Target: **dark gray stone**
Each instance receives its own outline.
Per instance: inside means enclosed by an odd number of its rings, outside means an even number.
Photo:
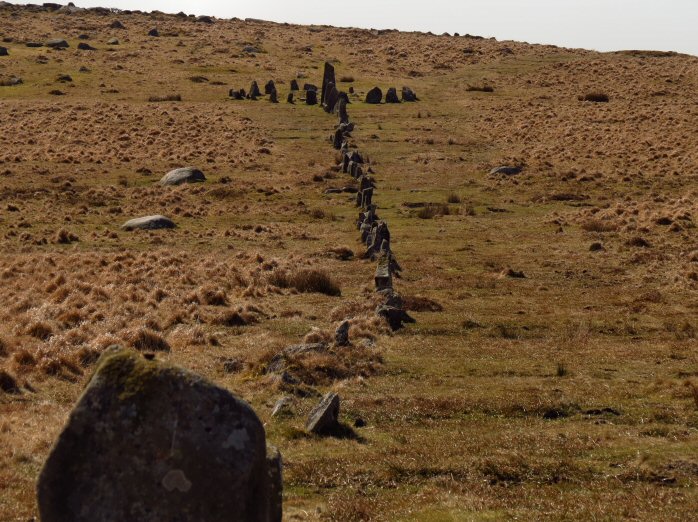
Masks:
[[[400,103],[400,101],[397,94],[396,88],[392,87],[390,88],[389,88],[386,94],[386,100],[385,98],[386,103]]]
[[[265,95],[269,95],[273,92],[272,91],[276,90],[275,84],[273,80],[269,80],[265,85]]]
[[[416,95],[412,90],[411,88],[405,86],[403,87],[402,88],[402,101],[407,102],[414,102],[418,101],[418,99]]]
[[[321,105],[325,106],[326,94],[326,90],[329,84],[336,85],[335,72],[333,65],[328,62],[325,62],[324,67],[322,88],[321,95]]]
[[[4,47],[0,46],[0,56],[8,56],[9,54],[8,49]]]
[[[261,96],[261,92],[258,85],[256,81],[253,81],[250,87],[248,94],[247,93],[247,98],[253,100]]]
[[[290,91],[287,97],[287,103],[292,104],[294,103],[294,93]]]
[[[313,90],[307,90],[306,93],[306,104],[309,105],[316,105],[317,103],[317,92]]]
[[[125,27],[123,23],[118,20],[115,20],[108,26],[112,29],[125,29]]]
[[[68,42],[66,40],[62,39],[52,39],[45,42],[45,46],[47,47],[56,49],[57,48],[68,48],[69,46]]]
[[[262,522],[279,520],[278,505],[281,481],[281,458],[273,449],[267,454],[264,427],[250,406],[230,393],[185,370],[144,359],[137,354],[117,348],[109,348],[99,360],[96,370],[44,464],[37,486],[39,511],[42,522],[94,522],[129,521],[228,522],[232,520]]]
[[[375,87],[368,92],[366,96],[365,102],[371,104],[380,104],[382,100],[383,95],[381,90],[379,87]]]
[[[515,175],[520,173],[523,169],[519,166],[502,166],[494,168],[490,171],[490,175],[496,175],[500,174],[507,175]]]
[[[272,445],[267,445],[266,452],[266,458],[269,488],[268,493],[268,511],[266,520],[269,522],[282,522],[283,514],[283,464],[282,457],[278,449]]]
[[[314,84],[306,83],[305,82],[303,89],[303,90],[308,91],[313,91],[317,92],[318,88]]]
[[[290,90],[293,91],[297,91],[299,90],[299,86],[297,81],[296,79],[292,79],[290,83]]]
[[[311,411],[306,424],[306,430],[312,433],[323,434],[330,432],[338,426],[338,421],[340,406],[340,398],[336,393],[330,392],[324,396],[318,405]]]
[[[151,215],[153,216],[148,216],[132,219],[123,224],[122,228],[127,231],[138,229],[150,230],[159,229],[170,229],[176,227],[175,223],[167,217],[160,215]]]
[[[159,32],[157,28],[153,28],[148,32],[148,36],[153,37],[158,37],[160,36]]]
[[[90,45],[84,42],[80,42],[77,47],[80,50],[89,51],[93,51],[97,50],[97,49]]]
[[[179,185],[185,183],[193,183],[206,181],[205,175],[199,170],[193,167],[185,167],[172,170],[163,176],[160,181],[160,185]]]

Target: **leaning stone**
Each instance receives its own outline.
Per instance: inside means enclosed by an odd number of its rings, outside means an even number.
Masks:
[[[133,352],[115,348],[106,351],[99,360],[97,368],[50,453],[40,474],[37,488],[39,512],[42,522],[145,521],[165,520],[221,522],[235,520],[266,522],[270,519],[271,494],[279,484],[280,459],[272,450],[268,458],[263,425],[249,405],[229,392],[188,371],[142,358]]]
[[[340,398],[336,393],[330,392],[323,397],[321,401],[311,412],[306,423],[306,430],[312,433],[323,434],[330,432],[337,427],[340,407]]]
[[[51,39],[53,40],[48,40],[45,44],[46,47],[53,48],[65,48],[69,47],[69,45],[67,41],[63,39]]]
[[[347,319],[339,325],[335,331],[335,344],[338,346],[347,346],[350,344],[349,335],[350,323]]]
[[[400,101],[398,97],[396,89],[394,87],[390,87],[392,88],[389,88],[386,94],[386,103],[400,103]]]
[[[293,400],[291,397],[286,396],[279,399],[274,406],[271,413],[271,417],[275,417],[290,416],[293,414],[292,408]]]
[[[193,167],[186,167],[172,170],[163,176],[160,181],[160,185],[179,185],[185,183],[189,183],[202,182],[206,181],[205,175],[199,170]]]
[[[496,175],[500,174],[509,175],[514,175],[518,174],[523,170],[522,167],[516,166],[514,167],[510,166],[502,166],[494,168],[490,171],[490,175]]]
[[[368,92],[366,96],[365,102],[371,104],[380,104],[382,99],[382,92],[379,87],[375,87]]]
[[[137,229],[151,230],[158,229],[169,229],[177,227],[173,221],[166,217],[161,215],[151,215],[153,216],[148,216],[132,219],[122,225],[122,229],[129,231]]]

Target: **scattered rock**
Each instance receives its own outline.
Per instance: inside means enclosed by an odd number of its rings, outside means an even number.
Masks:
[[[590,245],[589,250],[589,251],[593,252],[604,251],[605,249],[602,243],[598,242],[595,242]]]
[[[97,50],[96,48],[84,42],[80,42],[77,47],[80,50],[89,51],[93,51]]]
[[[287,97],[287,103],[292,104],[294,103],[294,93],[290,91]]]
[[[24,45],[29,48],[36,48],[43,47],[43,44],[38,42],[28,42]]]
[[[507,268],[503,273],[504,276],[512,278],[517,278],[521,279],[526,278],[526,276],[523,271],[517,271],[511,268]]]
[[[8,48],[0,46],[0,56],[9,56]]]
[[[201,15],[196,17],[196,22],[208,24],[213,24],[215,20],[211,17],[206,15]]]
[[[160,179],[160,185],[180,185],[184,183],[200,183],[206,181],[206,175],[198,169],[194,167],[182,167],[184,168],[171,170]]]
[[[51,39],[46,42],[45,45],[47,47],[57,49],[66,48],[70,47],[67,41],[62,39]]]
[[[292,79],[290,83],[290,90],[293,91],[297,91],[299,90],[299,86],[297,81],[296,79]]]
[[[57,76],[56,81],[63,83],[66,83],[74,81],[73,80],[71,76],[66,74],[61,74]]]
[[[365,102],[371,104],[380,104],[382,100],[382,92],[379,87],[375,87],[368,92],[366,96]]]
[[[326,434],[333,431],[338,425],[338,421],[340,405],[340,398],[335,392],[330,392],[324,396],[318,405],[311,411],[306,424],[306,430],[312,433],[319,434]]]
[[[122,22],[118,20],[115,20],[108,26],[112,29],[124,29],[126,28]]]
[[[305,82],[303,89],[303,90],[308,91],[313,91],[317,92],[318,88],[314,84],[306,83]]]
[[[49,92],[50,95],[61,96],[67,94],[61,90],[55,89],[50,91]]]
[[[37,486],[39,512],[42,522],[117,520],[205,520],[209,522],[240,520],[267,522],[272,499],[276,508],[280,485],[280,456],[273,449],[268,456],[262,423],[248,404],[224,390],[185,370],[144,359],[134,352],[114,348],[104,351],[96,370],[44,464]]]
[[[386,103],[400,103],[400,101],[397,94],[396,88],[392,87],[390,88],[389,88],[386,94]]]
[[[107,42],[108,45],[119,45],[120,43],[118,39],[116,38],[110,38]]]
[[[367,424],[365,420],[363,418],[359,417],[357,418],[356,418],[354,423],[354,427],[358,428],[362,428],[366,426]]]
[[[153,215],[132,219],[122,225],[122,229],[130,231],[130,230],[141,229],[147,230],[162,229],[170,229],[176,227],[175,223],[167,217],[160,215]]]
[[[158,37],[160,36],[159,32],[157,28],[152,28],[147,34],[148,36],[153,37]]]

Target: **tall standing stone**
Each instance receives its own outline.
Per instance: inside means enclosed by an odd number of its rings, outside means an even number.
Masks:
[[[185,522],[275,521],[280,519],[273,493],[280,485],[280,458],[271,458],[277,468],[274,472],[269,466],[263,425],[249,405],[226,391],[185,370],[141,358],[138,354],[115,347],[107,350],[101,357],[96,370],[44,464],[37,487],[39,511],[42,522],[174,521]]]
[[[368,92],[366,96],[365,102],[369,104],[380,104],[382,100],[383,95],[381,90],[379,87],[375,87]]]
[[[322,89],[321,94],[321,105],[325,105],[325,97],[326,89],[329,83],[336,84],[335,75],[335,71],[333,65],[328,62],[325,62],[324,68]]]

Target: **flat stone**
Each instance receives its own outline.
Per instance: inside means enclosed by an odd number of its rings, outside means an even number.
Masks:
[[[336,393],[330,392],[324,396],[320,402],[311,412],[306,423],[306,430],[312,433],[323,434],[330,432],[337,427],[340,407],[340,398]]]
[[[263,522],[280,519],[277,511],[280,492],[281,458],[272,448],[268,456],[263,425],[249,405],[229,392],[188,371],[142,358],[138,354],[115,347],[107,350],[97,363],[97,368],[45,462],[37,486],[39,512],[42,522],[173,521],[184,522],[229,522],[233,520]],[[272,518],[272,490],[275,496]]]
[[[51,40],[46,41],[45,46],[51,48],[68,48],[69,46],[68,42],[66,40],[62,39],[51,39]]]
[[[180,185],[186,183],[206,182],[206,176],[199,170],[193,167],[185,167],[172,170],[163,176],[160,181],[160,185]]]
[[[123,224],[122,227],[125,230],[129,230],[142,229],[146,230],[163,229],[169,229],[177,227],[173,221],[166,217],[161,215],[152,215],[138,218],[132,219]]]
[[[490,175],[496,175],[500,174],[507,175],[514,175],[518,174],[523,171],[522,167],[516,166],[502,166],[494,168],[490,171]]]

